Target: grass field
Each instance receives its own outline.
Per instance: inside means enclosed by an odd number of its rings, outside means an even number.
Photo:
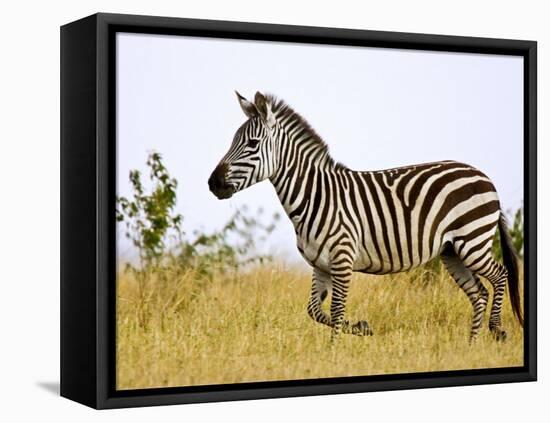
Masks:
[[[211,280],[200,278],[191,270],[148,275],[147,281],[138,283],[130,273],[123,272],[118,275],[117,298],[117,389],[128,389],[347,376],[517,366],[523,365],[523,331],[513,317],[507,293],[503,309],[503,324],[508,333],[508,341],[501,343],[494,341],[489,334],[486,323],[478,341],[470,346],[468,342],[471,314],[471,307],[466,297],[440,266],[387,276],[354,275],[347,307],[347,317],[352,321],[367,319],[375,334],[369,338],[344,335],[334,344],[330,344],[330,329],[313,322],[306,312],[311,280],[309,272],[272,264],[268,264],[242,273],[214,276]]]

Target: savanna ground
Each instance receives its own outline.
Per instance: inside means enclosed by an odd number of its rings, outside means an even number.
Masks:
[[[483,329],[476,343],[469,346],[468,339],[472,309],[465,295],[454,283],[439,263],[409,272],[384,276],[354,275],[346,315],[351,321],[367,319],[375,336],[363,337],[344,335],[334,344],[330,344],[330,329],[313,322],[308,316],[306,310],[311,281],[310,272],[268,262],[250,269],[204,277],[193,271],[163,269],[160,273],[151,272],[139,283],[133,272],[123,271],[118,275],[117,296],[117,389],[130,389],[349,376],[519,366],[523,365],[523,331],[512,314],[507,293],[503,309],[503,323],[508,333],[507,342],[495,342],[487,329],[489,304]]]
[[[256,242],[267,239],[278,219],[276,214],[267,223],[260,209],[255,216],[245,209],[237,211],[220,230],[213,233],[187,233],[183,216],[175,212],[177,180],[171,177],[158,152],[151,152],[148,157],[149,180],[135,169],[129,173],[132,196],[117,198],[117,223],[122,235],[133,245],[137,262],[126,262],[117,276],[117,389],[129,389],[282,380],[521,366],[523,362],[523,331],[513,317],[507,295],[503,307],[503,323],[508,333],[507,342],[495,342],[485,326],[476,344],[468,343],[472,306],[438,261],[409,272],[384,276],[355,275],[352,281],[346,316],[351,322],[367,319],[375,335],[370,337],[342,336],[334,343],[330,343],[330,329],[313,322],[305,312],[311,284],[311,272],[278,264],[257,253]],[[523,210],[515,212],[510,232],[516,251],[523,252]],[[495,256],[502,257],[498,235],[494,245]]]

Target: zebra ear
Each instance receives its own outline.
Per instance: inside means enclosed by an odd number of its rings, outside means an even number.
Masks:
[[[235,92],[239,101],[239,103],[243,111],[248,118],[252,118],[253,117],[258,116],[259,113],[258,110],[254,104],[241,95],[236,91]]]
[[[260,116],[266,125],[271,129],[275,124],[275,119],[274,115],[272,111],[272,106],[271,104],[262,93],[258,92],[255,95],[255,104]]]

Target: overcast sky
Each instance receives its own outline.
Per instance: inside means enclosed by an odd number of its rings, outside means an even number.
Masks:
[[[258,91],[272,93],[285,100],[310,123],[329,145],[332,156],[352,169],[371,170],[449,159],[467,162],[485,172],[495,183],[504,209],[517,209],[523,202],[523,61],[521,57],[372,48],[332,46],[137,34],[117,34],[117,195],[130,195],[129,169],[144,170],[148,151],[155,150],[161,153],[170,172],[179,182],[177,211],[183,214],[187,234],[196,229],[210,231],[220,228],[241,205],[284,213],[270,183],[265,181],[220,202],[208,191],[207,179],[229,146],[236,130],[245,120],[234,93],[235,89],[249,99]],[[284,215],[264,249],[284,256],[293,261],[299,260],[291,223]],[[118,248],[120,257],[131,257],[130,244],[119,235]]]

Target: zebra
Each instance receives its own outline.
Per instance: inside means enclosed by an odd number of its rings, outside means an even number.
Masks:
[[[210,176],[208,183],[211,192],[219,199],[229,199],[233,194],[261,181],[269,180],[295,229],[298,251],[313,270],[311,292],[307,307],[308,314],[315,322],[331,327],[331,339],[336,339],[342,333],[365,336],[373,334],[366,319],[351,324],[344,316],[352,273],[385,274],[406,271],[422,265],[439,256],[450,275],[467,296],[473,309],[469,341],[473,342],[478,337],[488,302],[488,291],[479,277],[487,279],[494,289],[488,328],[496,340],[505,340],[507,335],[502,325],[501,312],[506,283],[508,284],[513,312],[523,328],[519,288],[518,261],[494,184],[486,175],[472,166],[451,160],[413,165],[384,170],[366,171],[353,171],[332,158],[327,145],[309,124],[283,100],[257,92],[252,102],[236,92],[239,103],[247,119],[237,130],[230,147]],[[503,265],[493,257],[491,247],[498,227],[503,256]],[[322,303],[331,291],[330,314],[323,312]]]

